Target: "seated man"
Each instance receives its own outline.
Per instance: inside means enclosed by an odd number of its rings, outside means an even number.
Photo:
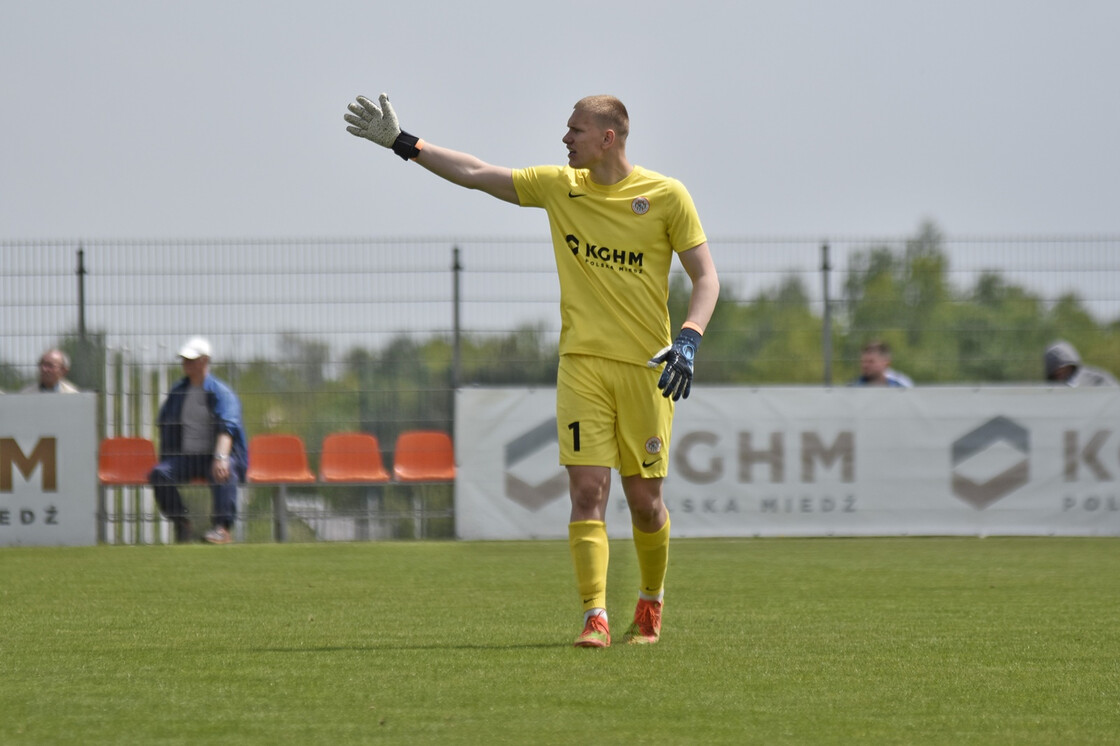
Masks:
[[[890,368],[891,360],[890,348],[886,342],[877,340],[865,344],[861,351],[861,375],[849,385],[858,386],[881,386],[909,388],[913,387],[913,383],[909,377]]]
[[[170,391],[159,412],[160,460],[148,476],[161,512],[174,523],[176,542],[191,541],[191,523],[177,486],[196,478],[204,478],[209,482],[213,496],[212,527],[203,537],[206,542],[219,544],[232,542],[230,531],[236,516],[238,481],[244,481],[247,465],[247,448],[239,399],[228,385],[209,373],[211,346],[207,340],[197,337],[188,341],[178,352],[185,375]]]

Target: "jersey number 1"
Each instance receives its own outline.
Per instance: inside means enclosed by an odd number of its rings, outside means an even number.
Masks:
[[[577,452],[580,451],[580,443],[579,422],[575,421],[568,425],[568,429],[572,431],[573,450]]]

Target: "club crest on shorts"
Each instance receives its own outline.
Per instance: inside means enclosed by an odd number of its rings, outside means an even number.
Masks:
[[[646,197],[641,196],[634,199],[631,204],[633,212],[637,215],[645,215],[650,209],[650,202]]]
[[[645,449],[648,454],[654,455],[660,453],[662,446],[662,441],[659,437],[655,436],[648,439],[645,444]]]

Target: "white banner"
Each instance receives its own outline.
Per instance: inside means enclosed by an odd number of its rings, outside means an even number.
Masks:
[[[1120,535],[1120,390],[1046,388],[783,388],[699,387],[677,406],[664,494],[676,536],[1052,535]],[[456,443],[459,468],[456,483],[456,530],[461,539],[566,538],[569,513],[566,472],[558,464],[554,389],[461,389],[456,398]],[[613,478],[607,523],[611,537],[628,537],[632,529],[617,473]]]
[[[0,545],[91,545],[96,543],[97,478],[96,473],[97,444],[95,411],[96,394],[11,394],[0,396]]]

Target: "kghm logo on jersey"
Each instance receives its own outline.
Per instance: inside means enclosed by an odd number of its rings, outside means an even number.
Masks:
[[[634,199],[631,204],[632,211],[637,215],[644,215],[650,211],[650,202],[646,197],[641,196]]]
[[[639,274],[643,273],[644,253],[611,248],[582,241],[574,235],[569,234],[565,237],[567,245],[575,257],[582,257],[584,262],[589,265],[621,272],[627,272]]]

